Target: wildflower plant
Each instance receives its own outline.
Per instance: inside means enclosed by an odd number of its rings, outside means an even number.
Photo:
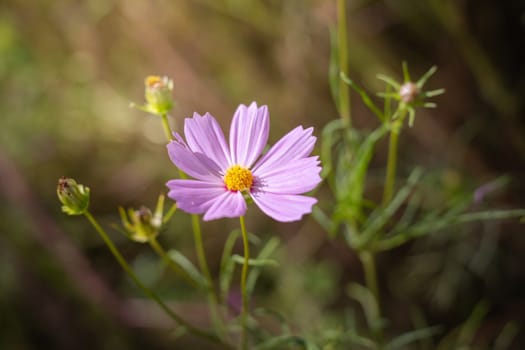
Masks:
[[[346,37],[346,28],[344,16],[339,16],[338,23],[337,39],[332,40],[332,57],[330,71],[330,83],[340,118],[327,123],[322,133],[322,145],[323,177],[332,193],[334,200],[314,208],[314,216],[331,237],[342,235],[351,250],[355,252],[362,264],[365,280],[363,285],[353,281],[346,287],[346,295],[361,303],[368,328],[361,332],[354,326],[325,332],[323,344],[343,348],[361,347],[369,349],[405,349],[422,340],[432,343],[432,338],[442,331],[440,327],[433,326],[420,328],[389,338],[384,335],[389,321],[382,311],[376,261],[379,254],[394,249],[411,241],[448,229],[473,222],[523,217],[525,213],[523,209],[472,211],[476,194],[452,196],[449,200],[433,208],[424,203],[424,171],[416,165],[400,186],[397,169],[400,136],[404,128],[413,126],[419,108],[434,108],[438,105],[430,99],[445,93],[444,89],[427,90],[426,84],[438,68],[432,67],[416,81],[412,81],[406,62],[402,64],[403,82],[399,83],[394,78],[384,75],[376,76],[385,83],[385,90],[375,94],[384,101],[382,106],[362,88],[349,78],[346,55],[346,43],[342,44],[341,39]],[[370,179],[369,168],[378,143],[388,137],[388,151],[381,200],[366,197],[366,183]],[[352,127],[348,88],[354,90],[378,121],[378,126],[370,132],[362,131]],[[440,349],[460,348],[466,345],[458,334],[450,333],[436,348]],[[345,0],[340,0],[338,14],[345,13]],[[470,319],[465,322],[465,328],[472,332],[471,323]]]
[[[138,210],[119,208],[122,227],[118,229],[133,241],[149,245],[158,257],[201,296],[206,296],[211,327],[194,324],[168,306],[166,302],[140,280],[105,230],[89,211],[90,189],[70,178],[59,178],[57,194],[65,214],[86,216],[124,270],[143,293],[157,304],[174,322],[178,334],[189,333],[224,349],[408,349],[414,342],[431,338],[440,332],[440,327],[423,327],[395,336],[388,333],[388,316],[383,313],[376,261],[378,255],[414,240],[451,227],[478,221],[524,217],[525,209],[473,211],[472,203],[480,194],[451,199],[434,208],[422,205],[424,171],[417,166],[401,182],[397,169],[400,136],[406,126],[413,127],[418,108],[436,108],[436,102],[428,100],[443,93],[444,89],[427,90],[426,84],[437,69],[433,66],[416,81],[412,81],[406,63],[402,65],[403,83],[383,74],[377,77],[385,83],[385,90],[372,97],[349,77],[347,62],[345,0],[338,0],[338,27],[333,33],[330,83],[339,115],[325,126],[321,133],[320,158],[314,154],[317,140],[312,127],[297,126],[268,148],[270,119],[267,105],[239,105],[232,118],[228,141],[217,121],[209,112],[184,119],[183,132],[171,129],[168,116],[175,104],[173,98],[173,81],[166,77],[150,76],[145,79],[145,104],[133,106],[161,118],[167,144],[167,155],[178,170],[166,184],[172,204],[165,214],[165,194],[160,194],[154,211],[142,205]],[[352,282],[344,287],[344,293],[362,305],[367,327],[358,327],[354,321],[340,322],[335,326],[319,330],[318,334],[296,334],[288,324],[285,316],[273,311],[281,326],[280,331],[268,330],[258,320],[258,315],[272,313],[268,309],[252,307],[250,301],[262,269],[280,265],[273,257],[280,243],[278,237],[272,236],[265,242],[247,231],[244,216],[250,204],[255,204],[265,215],[279,222],[299,221],[310,212],[331,239],[342,235],[351,253],[355,253],[363,266],[364,284]],[[240,229],[230,233],[224,244],[217,280],[213,278],[207,261],[200,221],[238,218]],[[170,234],[166,226],[177,209],[190,214],[197,264],[176,249],[165,249],[156,238],[162,234]],[[380,200],[366,192],[370,165],[378,143],[388,137],[388,154]],[[371,131],[358,130],[352,125],[350,95],[353,89],[377,119],[377,127]],[[236,265],[240,265],[240,304],[238,315],[230,316],[227,305]],[[465,345],[461,335],[450,334],[436,349],[459,348]],[[330,199],[317,205],[317,199],[312,195],[322,181]],[[234,254],[233,249],[237,239],[242,239],[243,255]],[[475,309],[472,318],[480,313]]]
[[[173,84],[167,77],[150,76],[145,79],[145,105],[141,106],[135,104],[131,106],[161,117],[168,144],[167,149],[169,157],[179,170],[178,178],[168,181],[168,196],[175,202],[164,216],[164,194],[160,195],[154,213],[144,205],[137,210],[118,208],[123,228],[116,228],[135,242],[148,243],[161,259],[191,286],[207,294],[213,330],[206,330],[193,325],[172,310],[151,290],[140,281],[108,235],[88,210],[89,198],[89,189],[72,179],[60,178],[57,192],[65,213],[72,215],[85,215],[92,224],[122,267],[145,294],[156,302],[183,330],[225,347],[247,349],[255,342],[249,339],[249,297],[262,267],[277,265],[270,257],[280,242],[275,237],[266,243],[255,258],[250,258],[250,245],[259,241],[256,236],[248,234],[244,219],[248,204],[254,203],[268,216],[278,221],[287,222],[300,220],[305,214],[310,214],[317,199],[303,194],[314,189],[321,181],[319,156],[311,156],[316,140],[312,128],[296,127],[266,151],[270,128],[268,106],[259,106],[254,102],[248,106],[240,105],[235,112],[230,128],[229,146],[217,121],[209,112],[203,115],[196,114],[184,121],[184,138],[177,132],[172,131],[169,124],[168,113],[174,105],[171,95]],[[226,218],[240,218],[240,231],[233,231],[226,242],[221,265],[220,296],[216,292],[209,269],[203,244],[199,217],[202,213],[204,221]],[[199,269],[180,252],[174,249],[166,251],[156,239],[177,209],[191,214],[196,251],[199,262]],[[242,303],[238,320],[240,335],[227,324],[225,306],[235,264],[242,264],[240,288]],[[244,256],[232,254],[233,244],[241,236],[244,248]]]

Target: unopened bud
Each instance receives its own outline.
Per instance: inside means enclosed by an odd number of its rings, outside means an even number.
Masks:
[[[167,114],[173,107],[174,103],[172,95],[173,87],[173,81],[167,77],[153,76],[148,76],[145,80],[145,94],[146,104],[145,108],[151,113],[159,115]]]
[[[156,213],[154,216],[149,208],[143,206],[138,210],[128,209],[127,214],[123,208],[119,208],[122,223],[128,234],[131,239],[138,242],[147,242],[149,239],[157,236],[162,224],[162,218]]]
[[[402,85],[401,86],[399,90],[399,94],[401,101],[408,104],[416,101],[419,96],[420,92],[420,90],[416,84],[412,82],[407,82]]]
[[[77,183],[74,179],[62,177],[58,180],[57,193],[58,197],[63,206],[62,207],[63,212],[69,215],[81,215],[87,212],[89,204],[90,192],[89,188]]]

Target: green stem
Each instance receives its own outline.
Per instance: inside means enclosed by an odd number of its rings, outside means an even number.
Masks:
[[[378,341],[382,341],[382,331],[379,322],[381,318],[381,311],[379,295],[379,291],[377,275],[377,271],[375,261],[375,256],[373,252],[367,250],[360,252],[359,257],[362,263],[364,271],[365,277],[365,282],[367,287],[370,291],[374,299],[368,307],[369,310],[374,310],[374,314],[375,314],[373,318],[377,323],[379,327],[375,331]]]
[[[171,129],[169,124],[168,115],[166,114],[162,114],[161,117],[162,123],[166,138],[168,138],[167,139],[169,143],[172,139],[172,136]]]
[[[151,237],[148,241],[153,250],[157,253],[172,270],[178,275],[185,279],[191,286],[195,287],[199,287],[199,284],[187,273],[167,255],[166,251],[163,248],[159,243],[155,237]]]
[[[174,203],[167,212],[164,216],[163,220],[162,221],[163,224],[166,224],[171,218],[175,213],[177,209],[177,205],[178,204]]]
[[[391,127],[390,131],[389,144],[387,166],[384,191],[383,198],[383,205],[388,204],[391,200],[393,196],[394,189],[396,176],[398,148],[399,140],[399,135],[401,131],[402,126],[406,116],[406,110],[402,109],[400,113],[399,117],[393,121]]]
[[[379,301],[378,285],[377,278],[375,261],[375,257],[373,252],[369,251],[362,251],[359,256],[362,263],[365,275],[365,279],[366,285],[373,295],[376,301]]]
[[[144,285],[137,276],[120,253],[105,231],[91,214],[90,212],[86,212],[85,215],[110,250],[113,255],[124,270],[141,291],[148,297],[156,302],[166,314],[172,318],[175,322],[184,327],[192,334],[216,343],[222,342],[214,335],[193,326],[186,321],[174,312],[162,301],[158,295]]]
[[[399,130],[394,126],[390,133],[389,142],[388,156],[386,176],[385,180],[385,184],[383,198],[383,203],[384,205],[388,204],[391,200],[393,195],[393,190],[395,185],[395,181],[397,164],[397,157],[399,134]],[[394,125],[397,123],[396,121]]]
[[[207,282],[207,288],[208,302],[210,309],[212,320],[221,338],[222,338],[225,332],[223,324],[218,311],[218,299],[215,293],[211,276],[206,258],[199,219],[198,215],[192,214],[191,217],[192,221],[192,225],[195,243],[195,247],[200,268]]]
[[[247,288],[246,284],[248,271],[249,259],[249,254],[250,256],[248,237],[246,230],[244,217],[242,215],[240,218],[240,223],[243,242],[244,250],[244,263],[242,268],[241,279],[241,284],[242,306],[240,318],[242,330],[241,333],[241,346],[243,350],[248,349],[247,334],[247,327],[246,323],[247,319],[249,303],[248,302]]]
[[[338,29],[338,61],[340,74],[344,74],[344,76],[348,76],[348,62],[347,39],[346,10],[346,0],[338,0],[337,5]],[[339,110],[340,116],[346,126],[351,127],[349,86],[339,77]]]
[[[206,279],[208,285],[207,288],[208,302],[210,309],[211,317],[221,339],[223,338],[223,334],[225,333],[223,324],[218,312],[218,299],[214,291],[213,285],[213,281],[210,274],[205,254],[200,225],[199,218],[196,214],[191,214],[192,222],[192,226],[196,250],[200,268]],[[161,116],[162,122],[166,137],[169,143],[173,139],[171,130],[168,119],[167,114],[162,114]],[[187,177],[179,168],[179,177],[183,179]]]

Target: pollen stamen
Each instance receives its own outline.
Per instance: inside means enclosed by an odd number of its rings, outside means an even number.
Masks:
[[[250,170],[239,165],[233,165],[227,169],[226,173],[224,177],[224,182],[228,190],[233,191],[242,191],[249,190],[253,183],[253,176]]]

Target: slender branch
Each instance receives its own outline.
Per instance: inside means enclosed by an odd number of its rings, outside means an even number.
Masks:
[[[392,123],[390,133],[388,154],[387,167],[386,173],[384,190],[383,197],[383,205],[387,205],[392,199],[394,190],[397,168],[397,161],[399,138],[400,131],[406,116],[406,110],[402,109],[398,118],[391,122]]]
[[[155,301],[167,315],[171,317],[175,322],[184,327],[191,333],[195,335],[216,343],[221,343],[220,339],[208,332],[202,330],[190,324],[172,310],[162,301],[158,295],[144,285],[120,253],[105,231],[91,214],[90,212],[86,212],[85,215],[110,250],[113,255],[124,270],[141,291],[148,297]]]
[[[389,142],[388,156],[387,167],[384,190],[383,199],[383,203],[384,205],[388,204],[391,200],[393,195],[393,191],[395,184],[396,173],[397,163],[397,155],[399,135],[399,131],[392,130],[390,133]]]
[[[219,316],[218,307],[218,299],[213,287],[213,283],[206,258],[200,225],[199,216],[192,213],[191,217],[192,221],[192,225],[195,243],[195,247],[200,268],[207,282],[207,290],[208,302],[210,309],[212,320],[220,336],[222,337],[225,331],[223,325],[222,320]]]
[[[338,0],[337,4],[338,44],[338,63],[340,76],[348,76],[348,61],[347,38],[346,11],[346,0]],[[350,103],[349,89],[347,84],[339,77],[339,110],[340,116],[347,128],[351,126]]]
[[[171,129],[169,124],[168,115],[166,114],[162,114],[161,117],[163,127],[165,135],[169,143],[172,139],[173,139]]]
[[[244,217],[242,215],[240,218],[240,223],[243,242],[244,250],[244,263],[242,269],[241,280],[241,284],[242,306],[240,318],[242,330],[241,337],[241,346],[243,350],[245,350],[248,348],[247,329],[246,320],[247,322],[248,309],[249,305],[248,300],[247,289],[246,284],[248,271],[249,259],[249,254],[250,256],[248,237],[246,230]]]
[[[213,283],[206,258],[202,237],[199,218],[198,215],[192,214],[191,216],[193,233],[195,242],[195,246],[200,268],[207,282],[207,289],[208,303],[210,308],[211,318],[220,337],[222,339],[225,332],[222,320],[219,316],[218,305],[218,299],[213,287]],[[167,116],[167,114],[161,115],[162,122],[166,137],[169,143],[173,139],[171,130]],[[183,179],[187,177],[179,168],[179,177]]]
[[[365,277],[365,282],[367,287],[370,291],[374,299],[373,302],[376,305],[370,305],[369,308],[371,310],[376,310],[375,321],[380,321],[381,317],[381,308],[380,303],[378,282],[377,275],[377,270],[375,262],[375,256],[373,252],[365,250],[359,253],[359,257],[363,266]],[[377,329],[375,329],[376,325],[372,325],[374,326],[375,333],[378,341],[382,341],[382,331],[380,323]]]

